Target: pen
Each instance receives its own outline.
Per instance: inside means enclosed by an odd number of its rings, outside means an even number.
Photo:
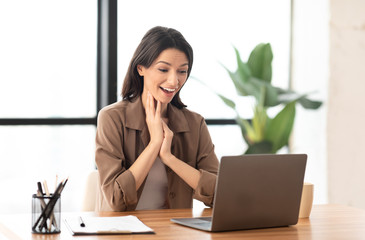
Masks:
[[[59,184],[53,195],[50,200],[47,204],[45,208],[37,220],[35,225],[34,226],[34,227],[38,225],[38,224],[42,217],[43,219],[40,225],[39,226],[39,231],[43,231],[41,230],[45,227],[47,219],[49,219],[53,211],[53,209],[57,201],[57,200],[60,196],[62,191],[68,180],[68,177],[66,180],[60,183]]]
[[[85,227],[85,224],[81,216],[79,218],[80,225],[81,227]]]
[[[56,189],[58,184],[58,175],[56,174],[55,187],[54,189]]]
[[[52,211],[50,218],[49,217],[50,221],[50,225],[49,223],[48,231],[52,231],[51,230],[52,225],[53,225],[57,228],[56,222],[54,222],[54,215]],[[47,198],[48,197],[52,196],[50,194],[46,180],[45,181],[44,179],[43,184],[46,194]]]
[[[41,195],[43,196],[43,191],[42,187],[41,182],[37,182],[38,189]]]
[[[47,196],[48,196],[49,198],[50,194],[46,180],[43,181],[43,186]]]

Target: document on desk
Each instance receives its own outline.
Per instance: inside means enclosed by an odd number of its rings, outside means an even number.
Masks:
[[[154,233],[154,231],[142,222],[135,216],[129,215],[130,216],[112,217],[82,217],[82,223],[80,224],[80,216],[68,217],[64,219],[65,224],[70,231],[74,235],[87,235],[110,234],[134,234],[138,233],[150,234]]]

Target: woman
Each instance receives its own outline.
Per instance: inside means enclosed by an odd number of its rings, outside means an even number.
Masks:
[[[106,210],[121,211],[145,209],[178,208],[191,208],[193,197],[212,207],[214,195],[218,162],[208,130],[204,120],[201,116],[186,109],[179,96],[180,90],[185,83],[191,71],[193,60],[193,51],[189,44],[179,32],[171,28],[155,27],[148,31],[137,48],[131,61],[125,78],[122,93],[123,100],[105,107],[99,112],[96,139],[96,162],[99,173],[100,189],[98,210]]]

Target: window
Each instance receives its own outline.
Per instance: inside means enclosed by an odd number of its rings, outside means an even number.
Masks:
[[[61,178],[70,178],[62,197],[62,209],[67,210],[79,209],[84,188],[83,182],[87,173],[94,169],[94,151],[96,104],[97,2],[86,0],[52,0],[17,0],[19,1],[0,1],[0,28],[2,33],[0,48],[0,147],[1,166],[0,171],[0,188],[11,197],[0,199],[0,213],[15,212],[30,212],[31,195],[35,193],[37,181],[47,180],[52,191],[56,174]]]
[[[95,1],[39,1],[27,1],[2,1],[0,18],[2,33],[2,38],[0,48],[1,55],[0,60],[1,69],[0,74],[0,100],[1,118],[55,118],[94,117],[96,113],[96,32],[97,23],[96,16],[97,12]]]
[[[291,17],[290,13],[291,1],[287,0],[272,1],[268,0],[248,1],[249,0],[207,1],[184,0],[184,2],[172,4],[167,0],[118,1],[118,89],[121,89],[124,77],[133,53],[146,31],[157,25],[175,28],[181,32],[192,46],[194,51],[194,63],[191,75],[207,84],[214,90],[231,97],[235,94],[235,89],[226,72],[221,64],[232,70],[236,69],[233,45],[240,51],[242,59],[246,61],[250,52],[259,42],[270,42],[274,51],[273,71],[273,84],[282,87],[288,87],[289,81],[290,29]],[[221,119],[231,119],[235,118],[235,113],[225,105],[213,92],[191,77],[185,85],[181,92],[182,101],[187,104],[188,108],[201,114],[208,120]],[[216,147],[216,152],[218,156],[235,153],[240,154],[244,152],[245,146],[237,126],[215,126],[210,125],[209,129]],[[243,117],[251,118],[252,105],[249,99],[240,99]]]
[[[235,91],[221,63],[230,69],[235,69],[235,58],[232,45],[238,48],[244,60],[248,57],[249,51],[259,42],[271,42],[274,53],[274,69],[273,80],[275,84],[284,87],[288,85],[290,37],[290,0],[271,1],[267,0],[247,1],[249,0],[205,1],[187,0],[181,3],[159,0],[154,1],[78,0],[32,0],[0,1],[0,27],[2,34],[0,49],[0,110],[0,156],[2,160],[0,171],[0,188],[17,197],[0,199],[0,213],[15,212],[30,212],[31,195],[35,192],[36,182],[46,180],[53,186],[56,173],[61,178],[69,176],[70,179],[62,196],[62,211],[79,210],[84,189],[84,181],[88,172],[94,168],[94,148],[95,128],[97,109],[115,100],[120,91],[124,76],[133,52],[146,31],[157,24],[175,28],[183,33],[194,49],[195,59],[191,75],[207,83],[215,90],[230,96]],[[218,120],[225,125],[208,125],[218,157],[229,154],[241,154],[245,147],[237,125],[231,124],[234,114],[209,90],[190,77],[181,95],[188,108],[201,114],[209,121]],[[97,54],[97,36],[102,39],[107,35],[115,40],[118,32],[118,44],[109,42],[99,45]],[[251,109],[249,100],[243,103],[243,116],[250,118]],[[99,50],[106,46],[110,56],[104,56]],[[106,17],[109,25],[101,24],[100,18]],[[107,78],[108,82],[99,83],[100,78]],[[110,29],[110,25],[119,27],[115,31]],[[119,78],[116,86],[117,68]],[[118,62],[113,54],[118,54]],[[106,100],[105,95],[113,97]],[[118,23],[116,16],[118,10]]]

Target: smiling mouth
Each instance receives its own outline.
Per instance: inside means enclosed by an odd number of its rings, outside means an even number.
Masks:
[[[166,93],[171,93],[175,92],[176,89],[174,88],[168,88],[160,87],[160,89],[164,91]]]

